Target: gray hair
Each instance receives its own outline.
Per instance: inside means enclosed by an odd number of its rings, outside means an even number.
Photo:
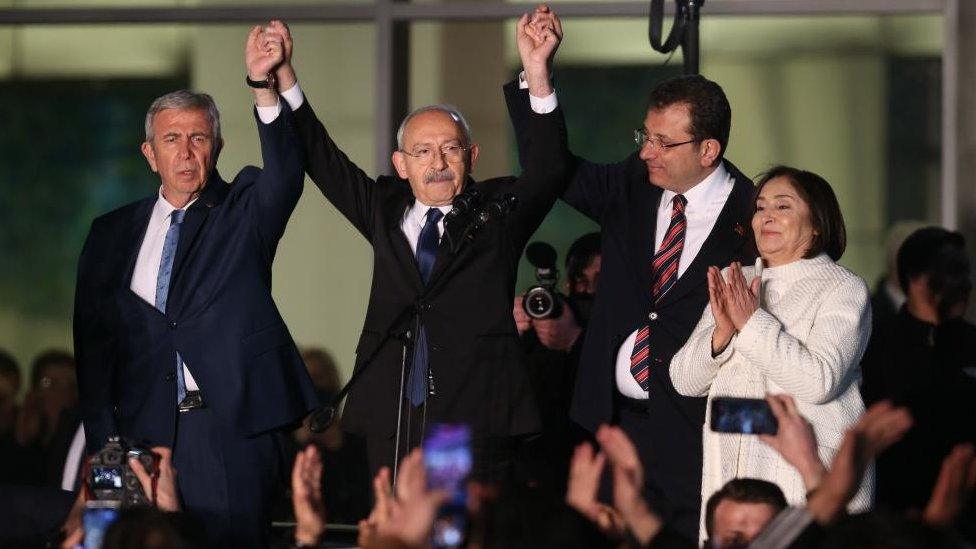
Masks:
[[[403,150],[403,139],[405,128],[410,120],[416,116],[426,112],[437,111],[447,113],[461,129],[465,147],[472,143],[471,129],[466,120],[460,112],[455,106],[448,104],[436,104],[421,107],[416,109],[411,112],[404,118],[399,127],[396,135],[397,147],[399,150]]]
[[[154,139],[153,122],[155,115],[166,109],[202,110],[206,113],[212,129],[214,141],[219,142],[221,138],[220,117],[217,107],[212,97],[205,93],[196,93],[185,90],[179,90],[165,94],[155,99],[148,109],[145,120],[145,135],[147,143]]]

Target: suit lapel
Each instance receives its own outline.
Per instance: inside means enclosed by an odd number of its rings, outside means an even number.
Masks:
[[[730,174],[734,176],[734,186],[709,234],[695,258],[670,291],[665,294],[658,305],[663,307],[679,299],[689,292],[699,287],[704,283],[706,270],[710,266],[726,267],[721,263],[729,261],[735,251],[741,249],[751,235],[748,229],[750,212],[748,207],[751,203],[752,182],[728,164]]]
[[[643,180],[635,176],[630,211],[630,222],[626,238],[630,240],[627,247],[631,252],[625,255],[630,258],[634,270],[638,275],[638,281],[639,289],[646,302],[650,303],[652,298],[651,292],[652,286],[652,265],[654,253],[654,245],[656,236],[657,212],[663,191],[658,187],[650,183],[646,178],[646,174],[642,174]]]
[[[411,206],[413,202],[412,194],[405,182],[400,180],[394,180],[389,183],[400,186],[392,198],[386,202],[385,209],[382,213],[385,220],[391,249],[396,260],[401,266],[400,271],[407,274],[411,284],[419,292],[423,290],[424,285],[415,256],[402,229],[402,222],[407,208]]]
[[[181,228],[173,268],[171,287],[178,281],[190,255],[213,208],[222,201],[229,189],[228,185],[215,170],[207,185],[198,198],[187,210]]]

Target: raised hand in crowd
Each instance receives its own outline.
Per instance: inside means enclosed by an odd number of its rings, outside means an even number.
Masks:
[[[622,518],[616,509],[600,503],[597,499],[601,476],[606,462],[606,455],[602,452],[595,452],[592,446],[585,442],[576,447],[571,462],[565,502],[570,506],[597,526],[599,530],[609,537],[621,538],[625,531],[625,526]]]
[[[828,471],[824,476],[818,488],[808,498],[807,509],[818,523],[825,525],[830,523],[841,514],[858,489],[868,466],[877,455],[902,438],[914,421],[906,408],[893,406],[890,401],[881,401],[871,406],[853,426],[848,429]]]
[[[536,97],[546,97],[553,92],[549,76],[552,61],[562,39],[563,33],[560,21],[545,5],[541,5],[532,13],[524,14],[518,21],[516,27],[516,41],[525,72],[530,94]]]
[[[642,493],[644,485],[644,471],[635,446],[620,427],[603,425],[596,433],[596,437],[609,461],[612,470],[614,507],[622,519],[625,526],[641,545],[647,545],[660,532],[664,525],[660,517],[653,512],[644,499]]]
[[[424,467],[422,450],[416,448],[402,460],[399,466],[395,496],[389,481],[390,477],[389,469],[384,467],[374,478],[374,493],[376,501],[371,514],[365,521],[361,521],[358,542],[360,546],[365,548],[386,547],[427,547],[438,508],[450,497],[446,490],[430,490],[427,486],[426,471]]]
[[[946,457],[943,462],[929,501],[923,513],[923,520],[931,526],[938,528],[946,528],[952,526],[972,494],[976,485],[976,453],[972,444],[957,444]]]
[[[819,485],[826,470],[817,453],[817,441],[811,424],[800,414],[793,398],[788,395],[767,395],[766,399],[779,426],[776,435],[759,435],[759,439],[774,449],[799,472],[808,493],[815,490]]]
[[[314,546],[320,541],[325,532],[326,526],[325,510],[321,493],[322,460],[315,445],[310,445],[296,455],[291,478],[292,502],[296,523],[294,538],[297,543],[303,546]]]

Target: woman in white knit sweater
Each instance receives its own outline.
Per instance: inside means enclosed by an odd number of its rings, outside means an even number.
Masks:
[[[702,503],[732,478],[747,477],[767,480],[780,486],[790,504],[803,504],[809,487],[818,483],[815,470],[801,474],[754,435],[722,434],[709,430],[713,398],[723,396],[761,398],[770,393],[787,393],[796,399],[801,414],[814,426],[820,459],[829,464],[845,431],[865,410],[858,388],[860,376],[859,363],[869,338],[871,325],[870,295],[865,281],[837,263],[845,248],[846,236],[839,205],[827,181],[812,173],[781,166],[768,171],[757,187],[756,211],[752,220],[757,248],[766,267],[757,278],[754,268],[734,264],[723,271],[711,266],[708,275],[710,302],[690,339],[672,359],[669,372],[675,389],[684,396],[708,396],[703,445]],[[862,509],[871,505],[874,475],[868,475],[851,508]]]

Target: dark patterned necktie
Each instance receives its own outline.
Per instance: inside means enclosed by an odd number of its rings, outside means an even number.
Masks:
[[[680,194],[675,196],[672,202],[671,220],[659,250],[654,256],[652,264],[652,299],[655,304],[672,288],[678,277],[678,268],[687,226],[685,214],[686,198]],[[649,384],[650,350],[649,346],[650,324],[646,324],[638,331],[631,356],[631,373],[644,392],[648,390]]]
[[[444,214],[437,208],[430,208],[426,215],[426,221],[418,240],[416,251],[416,258],[421,275],[425,284],[429,284],[434,265],[436,260],[439,243],[439,236],[438,223]],[[428,355],[428,348],[424,326],[420,324],[414,348],[414,355],[407,390],[408,399],[414,407],[418,406],[426,400],[428,389],[427,383]]]

